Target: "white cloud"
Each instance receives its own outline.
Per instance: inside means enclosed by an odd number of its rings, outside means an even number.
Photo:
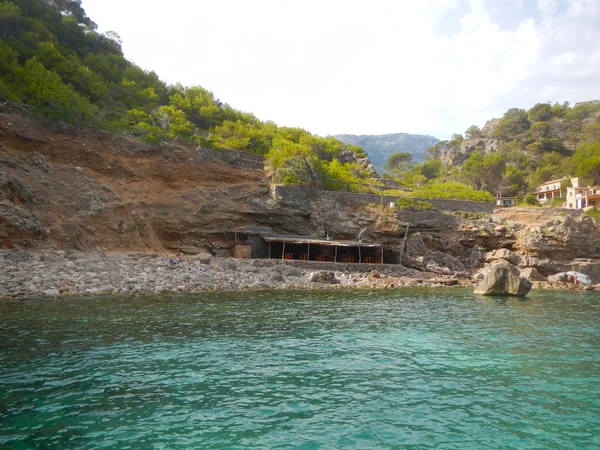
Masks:
[[[531,108],[537,101],[576,101],[600,97],[600,57],[599,2],[595,0],[531,0],[516,3],[499,0],[360,1],[274,0],[225,0],[220,2],[172,0],[167,4],[153,0],[83,0],[83,7],[102,30],[115,30],[123,37],[125,55],[146,69],[154,69],[165,81],[202,85],[233,106],[282,125],[299,126],[320,134],[352,133],[427,132],[442,138],[502,113],[511,106]]]
[[[537,4],[538,8],[543,15],[548,16],[554,15],[557,12],[558,8],[558,4],[557,0],[537,0]]]

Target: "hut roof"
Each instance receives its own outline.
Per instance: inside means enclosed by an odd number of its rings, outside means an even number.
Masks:
[[[347,247],[381,247],[383,244],[376,243],[372,243],[349,240],[329,240],[316,238],[311,236],[291,235],[269,235],[262,238],[267,242],[282,242],[296,244],[308,244]]]

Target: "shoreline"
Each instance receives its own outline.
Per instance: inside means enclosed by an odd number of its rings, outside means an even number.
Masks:
[[[476,284],[465,274],[440,274],[425,272],[399,265],[356,265],[342,264],[333,271],[331,264],[282,260],[218,258],[206,258],[207,255],[184,256],[179,264],[173,265],[169,263],[170,256],[153,253],[130,252],[106,254],[102,252],[85,253],[73,250],[45,250],[36,252],[13,250],[0,251],[0,300],[40,300],[54,298],[111,296],[116,297],[147,296],[166,294],[192,294],[222,292],[248,292],[290,290],[391,289],[414,288],[472,288]],[[563,283],[533,282],[533,290],[584,290],[583,286],[575,286]]]
[[[130,252],[106,254],[102,252],[85,253],[73,250],[45,250],[36,252],[13,250],[0,251],[0,300],[36,299],[70,297],[152,295],[182,293],[257,291],[262,290],[313,290],[354,288],[381,289],[412,287],[469,287],[473,284],[468,278],[424,272],[398,265],[355,265],[341,264],[338,270],[332,270],[330,263],[306,262],[300,265],[298,261],[254,259],[210,258],[204,256],[184,256],[181,263],[174,265],[169,263],[170,256],[153,253]]]

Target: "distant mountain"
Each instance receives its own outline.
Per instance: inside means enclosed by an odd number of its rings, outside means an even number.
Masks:
[[[438,143],[440,140],[432,136],[403,133],[394,133],[396,134],[373,135],[358,135],[346,134],[333,136],[346,144],[360,145],[367,153],[372,163],[378,172],[382,175],[384,166],[390,155],[399,152],[408,152],[412,154],[414,162],[422,162],[424,159],[424,154],[426,149]]]

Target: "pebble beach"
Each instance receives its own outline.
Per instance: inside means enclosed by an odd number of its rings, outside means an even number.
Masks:
[[[174,256],[168,255],[137,253],[106,254],[102,252],[85,253],[77,251],[47,250],[35,252],[12,250],[0,251],[0,297],[4,299],[25,299],[79,296],[112,296],[145,295],[168,293],[196,293],[210,291],[221,291],[280,289],[382,288],[395,288],[417,286],[429,287],[468,284],[470,280],[457,280],[450,276],[442,277],[395,265],[382,265],[377,271],[358,266],[350,271],[346,266],[341,270],[325,270],[316,262],[305,263],[305,267],[296,267],[282,260],[247,260],[228,258],[202,258],[194,256],[184,256],[178,264],[173,264]]]

